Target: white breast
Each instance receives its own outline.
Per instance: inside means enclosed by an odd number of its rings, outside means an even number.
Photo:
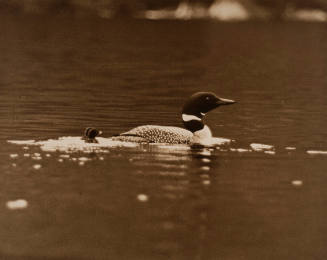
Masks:
[[[211,131],[207,125],[205,125],[204,128],[195,132],[194,132],[191,143],[206,145],[210,145],[212,141],[212,135]]]

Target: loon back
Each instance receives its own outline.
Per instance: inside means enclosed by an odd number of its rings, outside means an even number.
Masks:
[[[192,132],[182,128],[178,127],[168,126],[146,125],[134,128],[127,132],[122,133],[118,136],[111,137],[113,140],[124,141],[143,143],[143,142],[150,143],[159,143],[182,144],[189,144],[193,136]]]

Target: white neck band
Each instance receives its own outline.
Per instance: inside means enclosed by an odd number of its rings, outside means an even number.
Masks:
[[[193,115],[183,114],[182,113],[182,117],[183,121],[187,122],[192,120],[201,121],[201,118],[198,117]]]

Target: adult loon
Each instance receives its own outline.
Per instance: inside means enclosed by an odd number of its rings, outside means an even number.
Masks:
[[[187,99],[182,109],[182,118],[185,129],[183,128],[171,126],[145,125],[134,128],[128,131],[112,137],[112,140],[143,143],[158,143],[181,144],[195,144],[206,145],[211,143],[212,139],[212,134],[208,126],[204,124],[203,119],[206,113],[222,105],[227,105],[234,104],[235,101],[218,97],[214,93],[208,92],[197,92]],[[86,139],[93,140],[98,133],[94,131],[85,131]],[[88,136],[89,132],[92,136]]]

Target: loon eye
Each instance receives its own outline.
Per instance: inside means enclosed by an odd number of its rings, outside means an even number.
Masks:
[[[210,98],[208,95],[206,98],[207,101],[211,99]]]

